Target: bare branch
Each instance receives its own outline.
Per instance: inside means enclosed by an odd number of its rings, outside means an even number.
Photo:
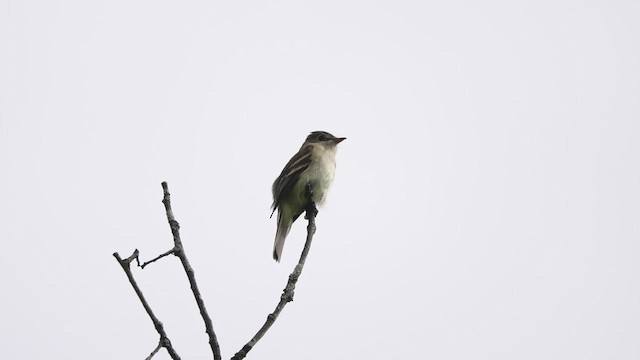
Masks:
[[[193,294],[201,315],[205,324],[205,330],[209,338],[209,343],[215,360],[221,360],[221,354],[216,335],[213,329],[212,321],[207,311],[196,282],[195,273],[187,258],[180,238],[179,229],[179,223],[176,221],[172,211],[168,186],[166,182],[162,182],[164,196],[162,201],[165,207],[167,217],[172,233],[174,241],[174,248],[170,251],[160,256],[162,257],[172,253],[177,256],[180,260],[186,273]]]
[[[316,230],[315,219],[318,211],[313,201],[310,201],[306,211],[305,219],[308,219],[307,232],[306,241],[298,263],[295,267],[293,271],[289,276],[288,281],[279,301],[274,311],[268,315],[266,320],[263,325],[249,342],[243,346],[241,350],[234,355],[231,360],[240,360],[245,358],[247,354],[264,335],[268,331],[288,302],[293,301],[295,286],[302,272],[307,256],[309,252],[312,240]],[[307,187],[307,197],[311,200],[311,189]]]
[[[165,332],[162,324],[154,314],[137,284],[132,274],[130,264],[134,259],[138,266],[142,268],[169,255],[173,254],[180,259],[186,274],[197,305],[205,325],[205,330],[209,338],[209,343],[215,360],[221,360],[220,348],[212,324],[196,282],[195,273],[188,260],[179,233],[179,224],[175,219],[171,206],[170,195],[167,183],[163,181],[163,203],[165,207],[167,219],[173,236],[174,244],[173,248],[140,265],[139,252],[137,248],[132,255],[125,259],[121,258],[117,252],[113,254],[125,272],[131,284],[152,321],[160,337],[159,343],[146,359],[151,360],[164,346],[173,360],[180,359]],[[298,263],[289,277],[280,299],[273,312],[267,316],[266,321],[250,341],[238,352],[233,356],[232,360],[240,360],[245,358],[247,354],[272,326],[287,303],[293,301],[295,286],[301,274],[309,252],[312,240],[316,230],[315,219],[318,212],[312,198],[312,188],[308,185],[306,189],[306,194],[308,201],[305,218],[308,220],[306,241]]]
[[[116,259],[123,269],[129,280],[129,281],[146,311],[153,323],[156,330],[160,336],[159,344],[148,358],[151,358],[158,351],[160,347],[164,347],[173,360],[180,360],[179,356],[173,348],[169,339],[164,329],[163,325],[155,315],[150,307],[138,285],[131,271],[130,264],[134,259],[138,260],[139,251],[136,249],[131,256],[123,260],[117,252],[113,254]]]

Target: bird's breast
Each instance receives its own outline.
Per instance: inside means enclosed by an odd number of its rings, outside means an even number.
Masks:
[[[335,173],[335,151],[325,151],[315,155],[306,171],[301,174],[300,186],[306,186],[307,183],[311,184],[313,191],[313,201],[318,205],[323,203],[326,195],[333,181]]]

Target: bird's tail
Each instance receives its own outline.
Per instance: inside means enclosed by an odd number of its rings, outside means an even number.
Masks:
[[[280,261],[282,253],[285,240],[289,232],[292,225],[292,220],[293,220],[291,215],[286,207],[280,207],[278,210],[278,218],[277,229],[274,243],[273,256],[274,260],[278,262]]]

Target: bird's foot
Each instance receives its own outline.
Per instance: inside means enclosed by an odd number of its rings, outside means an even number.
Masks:
[[[314,202],[309,202],[305,210],[306,211],[305,215],[305,219],[309,220],[311,217],[315,218],[318,213],[318,211]]]
[[[313,200],[313,189],[312,184],[308,183],[305,188],[305,194],[307,201],[307,205],[305,209],[306,213],[305,215],[305,219],[309,220],[312,216],[314,219],[318,212],[315,202]]]

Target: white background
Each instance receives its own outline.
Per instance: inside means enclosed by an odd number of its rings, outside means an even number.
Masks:
[[[640,359],[640,176],[638,135],[640,130],[640,4],[636,1],[453,1],[443,2],[403,1],[193,1],[4,1],[0,6],[0,239],[0,349],[5,359],[144,359],[159,339],[112,253],[126,257],[137,247],[146,260],[172,247],[162,203],[160,181],[168,180],[184,242],[227,359],[251,337],[273,309],[303,245],[305,222],[295,223],[279,265],[271,259],[275,220],[269,218],[270,184],[310,131],[323,130],[349,138],[339,146],[336,180],[326,206],[319,211],[317,234],[294,300],[248,357],[257,359]],[[210,358],[206,335],[177,258],[171,257],[135,274],[183,360]]]

